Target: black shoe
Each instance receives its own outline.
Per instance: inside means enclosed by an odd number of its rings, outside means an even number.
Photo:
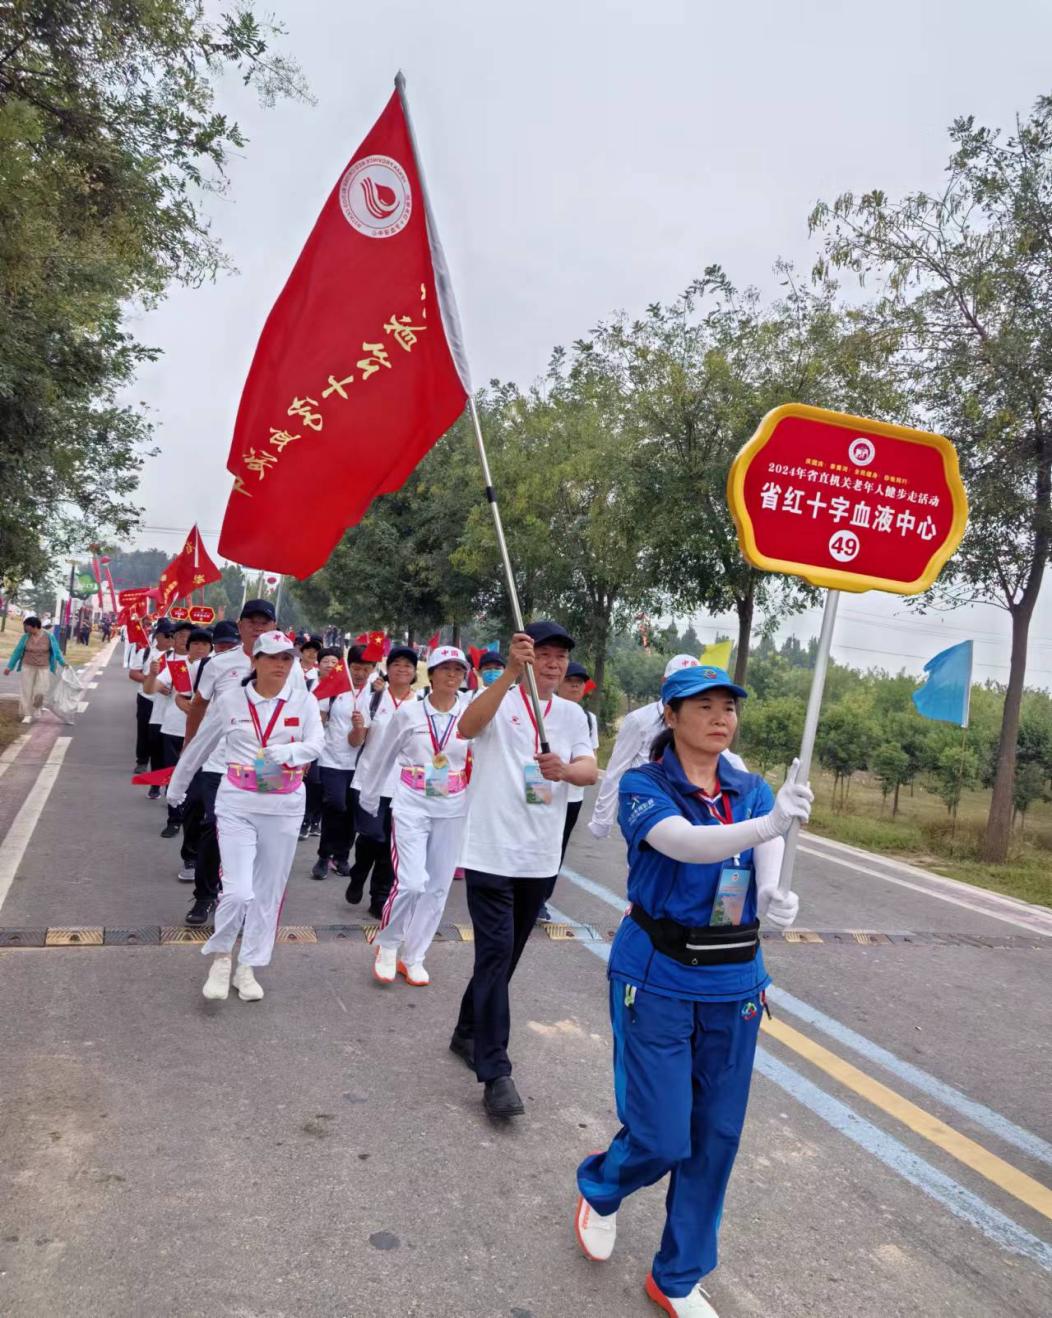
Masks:
[[[303,841],[308,839],[309,835],[309,829],[305,824],[300,827],[298,837],[298,841]]]
[[[137,762],[133,771],[136,774],[140,774],[146,772],[149,768],[149,764],[146,762]]]
[[[179,835],[181,827],[179,823],[169,822],[161,832],[160,835],[163,838],[172,838]]]
[[[197,926],[207,924],[214,909],[215,903],[208,899],[197,899],[194,903],[184,919],[187,925]]]
[[[474,1039],[464,1035],[455,1029],[450,1041],[449,1050],[462,1059],[471,1071],[475,1071],[475,1062]]]
[[[328,858],[319,857],[311,871],[310,877],[315,880],[323,880],[327,878],[329,871],[330,862]]]
[[[310,837],[320,837],[321,831],[321,825],[316,823],[310,826],[309,833]]]
[[[348,878],[351,874],[351,867],[347,861],[333,861],[333,868],[335,873],[341,877]]]
[[[364,890],[364,879],[360,882],[353,878],[347,887],[345,896],[348,903],[357,905],[361,902]]]
[[[492,1117],[504,1119],[525,1114],[525,1109],[517,1090],[510,1076],[503,1076],[485,1083],[483,1101],[486,1112]]]
[[[378,919],[382,919],[384,912],[384,905],[374,900],[370,902],[368,909],[368,914],[374,918]]]
[[[147,796],[149,800],[155,800],[160,798],[160,787],[155,785],[149,787]]]
[[[553,923],[553,917],[546,903],[541,908],[536,918],[536,923],[543,924]]]

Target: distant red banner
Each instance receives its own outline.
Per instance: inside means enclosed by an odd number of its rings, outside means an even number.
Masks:
[[[210,625],[214,622],[216,615],[215,609],[210,606],[197,605],[190,608],[188,614],[189,620],[194,623],[200,626]],[[175,610],[170,611],[170,616],[175,616]]]

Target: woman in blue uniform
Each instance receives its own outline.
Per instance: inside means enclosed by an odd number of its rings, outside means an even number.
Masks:
[[[622,1127],[607,1151],[588,1156],[578,1169],[577,1239],[588,1258],[609,1259],[615,1241],[617,1211],[624,1197],[669,1175],[666,1228],[645,1285],[647,1295],[667,1313],[687,1318],[716,1318],[698,1282],[717,1264],[717,1238],[725,1191],[739,1143],[768,979],[759,946],[759,915],[784,928],[797,917],[798,897],[777,890],[784,835],[794,819],[808,820],[813,794],[797,781],[795,763],[776,799],[764,779],[719,760],[735,734],[739,701],[747,695],[723,670],[701,665],[671,673],[662,686],[665,728],[654,743],[651,762],[623,775],[618,818],[628,845],[630,909],[614,938],[609,964],[616,1102]]]

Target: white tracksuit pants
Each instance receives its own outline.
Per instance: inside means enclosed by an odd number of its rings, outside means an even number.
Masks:
[[[430,946],[441,920],[459,856],[466,814],[450,817],[435,816],[429,813],[424,802],[406,800],[406,792],[400,788],[392,805],[392,856],[395,880],[384,910],[380,931],[376,937],[377,944],[386,948],[404,947],[403,961],[409,966],[421,962]]]
[[[239,963],[250,966],[267,966],[271,959],[282,904],[297,845],[302,810],[291,814],[235,813],[219,796],[216,807],[217,836],[221,861],[222,891],[215,914],[214,933],[201,949],[204,954],[230,953],[240,931],[242,935]]]

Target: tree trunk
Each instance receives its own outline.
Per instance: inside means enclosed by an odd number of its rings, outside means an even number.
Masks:
[[[455,620],[452,625],[452,637],[451,644],[458,649],[462,648],[461,645],[461,626],[460,622]]]
[[[1027,656],[1028,636],[1037,590],[1031,593],[1029,584],[1021,602],[1012,612],[1012,643],[1009,681],[1007,686],[997,755],[995,778],[985,834],[980,857],[989,863],[1002,863],[1007,859],[1011,830],[1018,735]],[[1041,573],[1036,571],[1039,588]]]
[[[899,798],[900,784],[896,782],[894,790],[892,817],[894,818],[897,814],[899,806]]]
[[[738,620],[737,652],[733,677],[736,684],[744,685],[748,662],[750,641],[754,609],[755,585],[751,583],[747,596],[736,599],[736,609]]]

